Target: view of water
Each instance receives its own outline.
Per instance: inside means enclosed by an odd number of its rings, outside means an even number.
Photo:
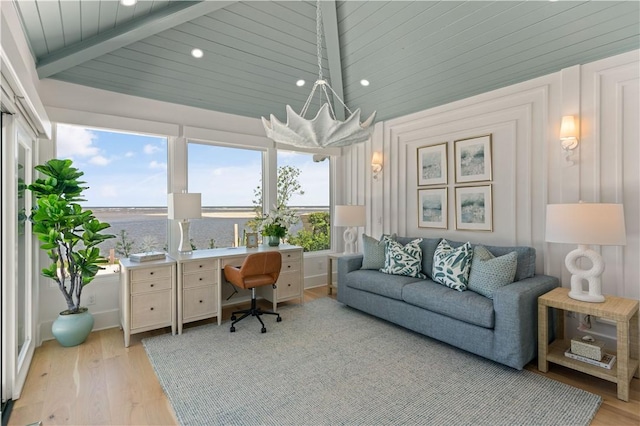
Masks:
[[[167,208],[143,207],[86,207],[91,210],[98,219],[111,225],[104,233],[115,234],[117,238],[108,240],[101,244],[100,248],[103,255],[108,256],[110,249],[115,249],[117,241],[121,241],[119,234],[122,230],[126,231],[127,240],[134,244],[129,253],[157,250],[166,250],[167,230]],[[243,231],[252,232],[246,226],[247,222],[254,218],[255,214],[252,207],[202,207],[202,219],[195,219],[190,221],[190,236],[197,249],[205,249],[214,247],[228,247],[233,245],[234,233],[234,225],[238,224],[238,233],[241,238]],[[329,206],[317,207],[292,207],[300,214],[322,211],[329,212]],[[291,233],[295,234],[302,226],[302,222],[291,228]]]

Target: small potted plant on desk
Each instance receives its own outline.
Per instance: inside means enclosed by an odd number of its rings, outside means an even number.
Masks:
[[[268,245],[271,246],[277,246],[280,244],[280,240],[285,237],[290,226],[298,222],[298,218],[294,212],[284,207],[272,209],[261,221],[260,226],[260,231],[262,235],[267,237]]]
[[[83,200],[81,194],[86,187],[81,186],[84,182],[78,180],[84,173],[73,167],[71,160],[52,159],[43,165],[39,165],[34,168],[48,177],[42,179],[38,179],[27,188],[34,193],[36,205],[30,218],[33,224],[33,232],[39,240],[41,249],[46,251],[51,261],[50,265],[41,271],[43,276],[53,279],[62,293],[68,309],[62,312],[53,323],[52,332],[57,341],[63,346],[76,346],[85,341],[93,327],[93,317],[86,307],[81,306],[82,289],[93,280],[100,268],[99,264],[104,264],[109,261],[100,255],[100,250],[95,246],[114,236],[100,233],[111,226],[96,219],[91,210],[84,210],[78,203]]]

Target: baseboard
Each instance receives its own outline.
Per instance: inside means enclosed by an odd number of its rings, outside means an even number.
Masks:
[[[308,289],[327,285],[327,277],[326,273],[322,274],[319,274],[310,276],[306,276],[304,279],[304,289]]]
[[[112,309],[105,311],[92,313],[94,317],[94,324],[93,331],[97,331],[116,327],[120,327],[120,309]],[[51,332],[53,321],[47,321],[39,324],[39,332],[40,340],[38,343],[38,347],[45,341],[55,339]]]

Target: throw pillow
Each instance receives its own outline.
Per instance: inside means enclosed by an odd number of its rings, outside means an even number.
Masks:
[[[376,240],[376,239],[365,234],[362,235],[363,250],[363,260],[361,269],[372,269],[379,270],[385,266],[385,260],[386,242],[388,239],[395,240],[395,234],[391,236],[383,235],[380,241]]]
[[[416,239],[403,246],[401,243],[389,239],[386,243],[385,262],[385,266],[379,270],[385,274],[402,275],[424,279],[427,277],[421,272],[422,266],[422,251],[420,245],[423,239]]]
[[[468,289],[492,299],[496,290],[513,282],[517,268],[517,259],[518,253],[514,251],[500,257],[496,257],[485,247],[479,245],[474,248],[473,257],[468,285]]]
[[[463,291],[467,289],[469,274],[473,253],[469,241],[454,250],[444,238],[439,244],[434,254],[432,280],[448,287],[459,291]]]

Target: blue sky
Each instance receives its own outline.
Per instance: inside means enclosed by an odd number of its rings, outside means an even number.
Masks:
[[[94,207],[130,206],[137,207],[166,206],[167,194],[167,139],[161,137],[105,131],[58,124],[57,158],[71,158],[75,166],[84,172],[83,180],[89,188],[84,193],[87,206]],[[203,206],[252,206],[253,190],[260,183],[261,151],[229,148],[189,143],[189,192],[202,192]],[[305,194],[292,199],[291,205],[329,205],[328,162],[314,163],[311,155],[280,151],[278,158],[279,165],[290,164],[300,168],[303,172],[300,178]]]

